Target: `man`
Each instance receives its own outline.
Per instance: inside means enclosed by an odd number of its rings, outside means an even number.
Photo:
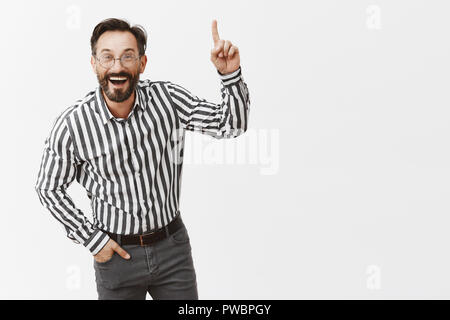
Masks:
[[[214,47],[211,51],[211,60],[216,68],[221,85],[221,104],[216,104],[199,98],[183,87],[168,81],[139,80],[139,75],[144,72],[148,60],[145,54],[147,35],[143,28],[118,19],[106,19],[96,26],[91,37],[92,67],[98,79],[99,87],[65,110],[58,116],[46,141],[40,169],[35,187],[41,202],[64,227],[69,238],[89,249],[94,257],[94,265],[99,299],[145,299],[147,291],[155,299],[198,299],[196,276],[191,251],[189,235],[181,219],[179,203],[185,130],[196,131],[218,139],[237,137],[247,130],[250,100],[248,90],[241,73],[239,49],[230,42],[219,38],[216,19],[211,23]],[[93,211],[93,224],[75,205],[65,190],[76,179],[87,191]]]

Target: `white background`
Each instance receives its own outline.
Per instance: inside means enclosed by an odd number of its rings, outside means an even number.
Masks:
[[[203,137],[197,133],[188,133],[186,155],[200,153],[200,162],[185,163],[181,196],[181,212],[190,235],[200,299],[425,298],[450,298],[449,208],[450,180],[450,107],[449,82],[450,78],[449,1],[388,0],[222,1],[11,1],[2,3],[0,22],[1,38],[1,148],[0,299],[97,299],[92,257],[85,248],[68,240],[61,226],[40,203],[34,189],[45,140],[56,115],[97,86],[97,80],[91,69],[89,40],[93,27],[103,19],[116,16],[143,25],[149,33],[148,64],[142,79],[169,80],[185,86],[197,95],[216,102],[220,102],[219,79],[209,57],[212,46],[211,20],[217,18],[221,38],[231,40],[240,50],[243,75],[250,91],[251,105],[249,131],[234,141],[221,141]],[[243,163],[210,163],[212,151],[225,146],[246,151]],[[88,216],[91,212],[85,191],[75,181],[68,193]]]

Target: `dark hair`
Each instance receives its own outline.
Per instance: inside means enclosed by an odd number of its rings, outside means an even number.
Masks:
[[[93,31],[90,42],[91,42],[91,51],[93,56],[95,56],[96,50],[96,45],[99,38],[104,32],[109,31],[127,31],[133,34],[137,41],[139,51],[139,55],[144,55],[146,50],[147,42],[147,34],[145,30],[141,25],[137,25],[131,26],[130,23],[124,20],[114,18],[110,18],[104,20],[97,24]]]

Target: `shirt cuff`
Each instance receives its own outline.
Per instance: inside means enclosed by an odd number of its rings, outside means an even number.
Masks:
[[[242,78],[241,66],[239,66],[239,68],[233,72],[226,74],[224,74],[220,73],[217,69],[217,72],[222,82],[225,86],[233,84],[239,82]]]
[[[92,255],[96,255],[106,244],[109,240],[110,238],[107,233],[104,232],[98,229],[95,229],[95,230],[90,237],[84,244],[85,247],[88,248]]]

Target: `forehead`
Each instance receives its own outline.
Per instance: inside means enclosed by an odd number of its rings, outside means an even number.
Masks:
[[[99,38],[96,45],[96,52],[99,53],[103,51],[109,51],[115,53],[120,53],[127,49],[131,48],[138,52],[138,48],[136,39],[132,33],[127,31],[105,31]]]

